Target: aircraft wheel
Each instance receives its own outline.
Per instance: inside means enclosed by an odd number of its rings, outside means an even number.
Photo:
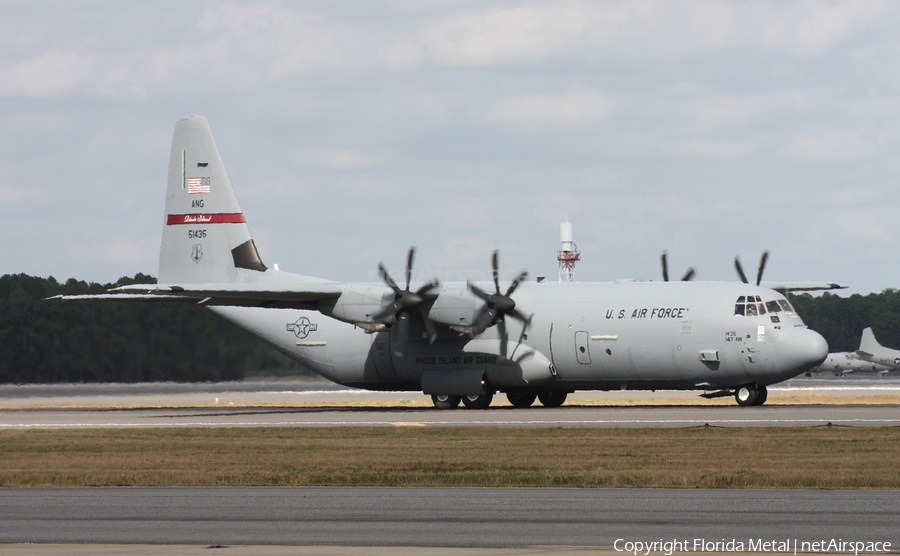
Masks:
[[[493,395],[491,392],[483,395],[471,395],[462,397],[462,402],[467,409],[487,409],[492,401]]]
[[[506,394],[508,400],[514,407],[521,408],[526,408],[533,405],[537,396],[535,393],[521,392],[511,392]]]
[[[433,395],[431,396],[434,406],[439,409],[452,409],[456,408],[459,404],[461,400],[461,396],[443,395]]]
[[[767,398],[767,388],[763,385],[758,385],[758,395],[754,405],[758,406],[762,406],[766,402]]]
[[[567,397],[567,392],[557,391],[549,391],[538,394],[538,398],[543,406],[548,407],[560,407],[565,401]]]
[[[735,393],[735,398],[739,406],[750,406],[755,405],[759,396],[759,392],[756,384],[750,384],[738,387]]]

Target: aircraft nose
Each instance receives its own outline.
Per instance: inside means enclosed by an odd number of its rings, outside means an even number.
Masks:
[[[828,345],[825,339],[818,333],[809,329],[795,329],[780,338],[776,349],[779,365],[784,371],[788,371],[798,374],[822,363],[828,355]]]

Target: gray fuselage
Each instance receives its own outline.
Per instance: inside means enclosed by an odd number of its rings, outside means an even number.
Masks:
[[[450,388],[460,395],[486,390],[515,391],[645,389],[721,390],[751,383],[766,386],[796,376],[824,360],[828,346],[819,334],[808,329],[779,292],[747,284],[699,282],[633,282],[623,283],[524,284],[516,294],[517,307],[533,317],[528,328],[509,318],[506,357],[501,356],[497,325],[474,337],[443,327],[432,345],[426,340],[421,320],[412,318],[402,354],[396,351],[396,327],[369,334],[357,327],[310,310],[230,307],[215,307],[210,309],[257,335],[314,372],[340,384],[375,390],[420,390],[432,394]],[[457,311],[461,322],[470,319],[482,302],[468,293],[464,284],[444,284],[430,311],[445,322],[455,317],[437,312]],[[442,308],[441,299],[452,299],[451,309]]]

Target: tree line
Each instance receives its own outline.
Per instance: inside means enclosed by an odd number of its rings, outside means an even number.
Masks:
[[[195,381],[241,380],[260,371],[276,374],[307,374],[299,365],[233,324],[209,312],[190,306],[169,303],[67,302],[43,301],[48,297],[59,295],[99,294],[118,286],[136,283],[155,283],[155,278],[142,274],[122,278],[113,284],[86,283],[73,278],[61,283],[54,279],[17,274],[0,276],[0,383]],[[862,329],[871,326],[881,345],[900,349],[900,291],[888,289],[878,294],[842,296],[827,293],[817,296],[806,294],[791,296],[791,301],[808,326],[825,336],[832,352],[857,350]]]
[[[105,301],[44,301],[49,297],[61,294],[72,295],[104,293],[114,287],[137,283],[156,283],[154,278],[141,274],[109,284],[88,283],[70,278],[63,284],[52,278],[42,278],[18,274],[0,276],[0,383],[116,382],[175,381],[183,382],[241,380],[254,371],[278,373],[305,374],[300,366],[238,327],[208,311],[173,303],[144,303]]]
[[[871,327],[879,343],[889,348],[900,349],[900,292],[894,288],[888,288],[878,294],[874,293],[863,296],[858,294],[844,297],[826,292],[819,296],[804,294],[791,296],[790,300],[807,325],[821,334],[828,341],[830,352],[856,351],[859,347],[862,330],[867,327]]]

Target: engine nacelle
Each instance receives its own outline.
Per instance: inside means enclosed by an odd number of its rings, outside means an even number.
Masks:
[[[351,288],[347,288],[338,298],[319,302],[318,308],[323,314],[342,321],[355,324],[372,322],[371,316],[392,300],[393,294],[390,290],[382,286],[356,286]]]
[[[468,329],[472,324],[478,311],[484,303],[466,290],[451,292],[442,290],[429,309],[427,317],[434,322],[458,330]]]

